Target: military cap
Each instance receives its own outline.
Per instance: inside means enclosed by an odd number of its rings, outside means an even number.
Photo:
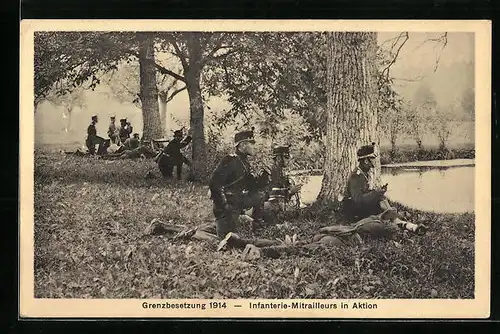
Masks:
[[[254,134],[254,127],[252,127],[252,130],[248,130],[239,132],[235,134],[234,141],[235,146],[237,146],[239,143],[248,141],[249,142],[255,143]]]
[[[125,118],[124,118],[120,119],[120,121],[121,123],[126,122],[127,122],[127,119]]]
[[[110,118],[110,119],[114,119],[117,117],[115,115],[111,115]]]
[[[97,115],[94,115],[90,118],[93,120],[97,120],[98,116],[97,118]]]
[[[273,155],[280,155],[287,156],[288,158],[290,151],[290,146],[281,145],[279,146],[274,146],[272,150]]]
[[[134,133],[133,136],[135,138],[139,138],[139,134],[138,133]]]
[[[375,143],[373,141],[371,145],[366,145],[359,148],[357,152],[358,160],[360,159],[369,158],[376,158],[377,156],[374,151],[375,147]]]

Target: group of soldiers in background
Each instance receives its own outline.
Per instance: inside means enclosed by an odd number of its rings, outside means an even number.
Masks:
[[[115,124],[116,119],[115,115],[110,117],[110,123],[107,130],[108,140],[97,135],[96,125],[98,122],[97,114],[91,117],[91,123],[87,129],[87,134],[86,145],[88,149],[88,153],[92,155],[96,154],[106,159],[138,158],[142,156],[149,157],[153,157],[158,166],[164,178],[172,178],[175,167],[178,180],[182,178],[182,168],[184,164],[191,167],[191,162],[181,153],[181,149],[187,146],[193,138],[189,135],[184,138],[183,130],[175,130],[173,139],[169,141],[167,145],[163,147],[158,147],[148,142],[142,142],[138,133],[134,133],[131,138],[133,128],[131,124],[126,118],[120,119],[120,127]],[[96,153],[96,144],[98,148]]]
[[[254,135],[253,131],[243,131],[236,134],[234,138],[235,152],[223,158],[213,173],[209,185],[216,225],[216,231],[219,238],[224,238],[234,232],[240,216],[248,209],[252,209],[252,222],[255,229],[267,224],[264,219],[265,213],[265,204],[271,202],[277,197],[288,199],[299,191],[301,186],[295,188],[283,174],[284,161],[289,155],[288,146],[275,147],[273,151],[274,161],[274,166],[271,172],[271,186],[269,186],[269,173],[263,170],[257,175],[248,161],[248,156],[254,154]],[[383,220],[396,227],[418,233],[426,231],[425,225],[419,225],[404,221],[390,204],[385,195],[387,185],[381,188],[370,189],[369,171],[374,167],[374,160],[377,156],[374,151],[374,143],[360,147],[357,154],[359,164],[350,176],[347,182],[342,208],[346,218],[351,221],[366,222],[371,216],[371,221],[375,221],[383,215]]]
[[[96,125],[98,122],[98,115],[91,116],[91,123],[87,129],[87,135],[86,144],[89,154],[94,155],[94,154],[103,155],[109,152],[111,147],[116,146],[118,148],[111,150],[114,153],[119,153],[128,150],[132,150],[138,148],[140,143],[139,138],[139,134],[135,133],[132,138],[131,136],[133,128],[126,118],[120,120],[120,125],[118,128],[115,123],[116,116],[110,116],[110,124],[107,132],[109,139],[105,139],[97,135]],[[96,145],[98,146],[97,151],[96,150]]]

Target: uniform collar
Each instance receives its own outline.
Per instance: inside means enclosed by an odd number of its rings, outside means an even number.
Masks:
[[[239,151],[239,150],[235,150],[237,151],[235,152],[237,156],[241,158],[241,159],[245,159],[246,161],[247,157],[247,154],[245,154]]]

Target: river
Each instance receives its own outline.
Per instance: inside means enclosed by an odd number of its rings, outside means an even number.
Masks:
[[[382,183],[388,183],[387,197],[409,207],[425,211],[432,211],[442,213],[457,213],[474,212],[474,195],[475,187],[474,160],[461,160],[433,161],[382,166]],[[301,198],[304,204],[310,204],[315,200],[321,188],[322,176],[309,176],[302,187]]]

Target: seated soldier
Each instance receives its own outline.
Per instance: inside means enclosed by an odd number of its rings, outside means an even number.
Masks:
[[[374,161],[377,156],[374,151],[375,142],[370,145],[362,146],[357,153],[359,165],[351,174],[348,180],[343,203],[343,211],[348,217],[357,220],[363,219],[370,216],[379,215],[387,210],[395,211],[385,196],[387,189],[387,184],[378,189],[370,189],[370,181],[369,172],[374,166]],[[393,221],[399,226],[414,232],[422,232],[426,229],[425,225],[419,225],[403,221],[398,217]]]
[[[140,145],[140,143],[139,134],[135,132],[132,138],[127,138],[123,144],[123,146],[127,149],[125,150],[130,150],[138,148]]]

